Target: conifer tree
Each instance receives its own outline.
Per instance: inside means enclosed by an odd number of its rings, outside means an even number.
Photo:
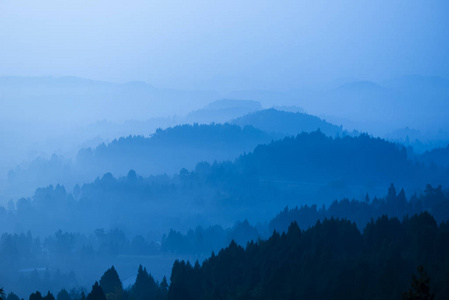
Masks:
[[[424,270],[423,266],[421,265],[417,268],[419,275],[419,279],[413,274],[412,281],[412,286],[408,292],[404,293],[403,300],[434,300],[435,296],[430,290],[430,278]]]
[[[107,300],[105,295],[102,289],[99,285],[96,281],[92,288],[92,290],[87,296],[86,300]]]

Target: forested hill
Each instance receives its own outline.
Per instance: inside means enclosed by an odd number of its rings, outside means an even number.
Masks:
[[[131,168],[142,175],[153,175],[165,173],[170,174],[176,173],[182,168],[192,169],[198,161],[206,161],[210,162],[228,160],[233,160],[242,153],[252,151],[256,145],[270,142],[275,136],[249,126],[242,127],[229,124],[219,124],[201,125],[196,124],[192,125],[180,125],[163,130],[159,129],[149,137],[137,136],[117,139],[107,145],[102,144],[93,149],[84,149],[79,152],[77,158],[77,163],[84,167],[95,166],[99,169],[97,175],[109,172],[116,174],[126,174]]]
[[[275,231],[269,239],[249,242],[244,249],[233,241],[216,255],[212,252],[211,256],[202,263],[176,260],[171,268],[170,286],[164,276],[159,284],[141,265],[138,269],[137,276],[122,283],[114,266],[107,270],[99,279],[90,290],[72,289],[68,295],[67,289],[73,284],[73,276],[69,277],[57,294],[58,300],[86,300],[97,299],[135,300],[144,299],[162,300],[240,299],[417,299],[448,299],[447,271],[449,267],[449,222],[438,224],[428,212],[400,219],[383,216],[368,223],[362,233],[351,221],[331,218],[319,221],[309,229],[303,230],[294,222],[290,224],[287,232],[280,234]],[[34,282],[38,290],[47,290],[47,297],[42,297],[40,292],[31,293],[30,300],[50,300],[55,299],[51,292]],[[8,300],[21,299],[9,291]],[[23,290],[12,290],[23,295]],[[21,278],[23,284],[30,279]],[[57,287],[51,290],[56,295]],[[39,276],[35,275],[34,279],[39,280]]]
[[[429,213],[424,213],[405,219],[401,222],[395,218],[382,217],[368,224],[362,234],[353,223],[345,220],[327,219],[302,232],[296,223],[291,224],[286,234],[273,233],[269,240],[249,243],[245,249],[233,242],[227,247],[200,264],[193,265],[188,262],[175,262],[172,269],[171,282],[168,292],[168,299],[318,299],[401,299],[411,286],[410,293],[403,299],[432,299],[430,298],[413,298],[417,293],[424,292],[421,296],[428,296],[435,293],[437,299],[448,299],[449,295],[447,276],[449,253],[449,223],[442,223],[439,227]],[[427,282],[428,277],[423,271],[412,285],[412,275],[421,264],[429,273],[431,281]],[[416,285],[419,279],[422,285]]]
[[[404,187],[423,186],[428,183],[442,184],[448,181],[448,170],[435,168],[431,170],[423,166],[408,160],[406,150],[403,146],[385,141],[379,138],[373,138],[365,134],[355,137],[331,138],[318,131],[309,134],[303,133],[295,137],[288,138],[265,145],[259,145],[253,152],[239,158],[236,165],[246,172],[257,174],[258,178],[270,181],[275,180],[283,180],[312,183],[339,182],[343,184],[367,186],[381,184],[385,185],[394,182]]]
[[[444,148],[437,148],[416,156],[417,161],[421,162],[427,165],[434,165],[449,168],[449,145]]]
[[[229,226],[240,220],[247,218],[254,223],[266,221],[285,207],[308,204],[330,204],[334,199],[351,198],[361,198],[368,192],[372,197],[383,194],[391,183],[404,188],[409,195],[424,188],[427,184],[449,186],[448,170],[419,165],[408,160],[404,148],[382,140],[363,135],[357,137],[331,138],[319,132],[308,133],[257,147],[252,153],[243,155],[234,162],[210,163],[204,162],[197,164],[194,170],[182,169],[176,176],[140,176],[131,170],[126,177],[116,177],[108,173],[67,193],[63,187],[37,189],[33,199],[19,199],[12,208],[10,216],[3,218],[5,228],[17,228],[32,229],[38,233],[50,234],[53,222],[65,230],[80,230],[88,233],[95,228],[126,225],[139,233],[143,228],[156,227],[165,232],[171,227],[176,229],[200,225],[219,224]],[[84,220],[82,228],[73,222],[80,218]],[[172,155],[182,155],[182,148]],[[37,222],[42,218],[47,219],[45,223]]]
[[[94,148],[81,149],[74,161],[55,155],[48,159],[39,158],[26,165],[10,170],[8,177],[8,190],[10,194],[21,196],[31,194],[37,188],[43,186],[62,184],[71,188],[76,184],[92,181],[97,177],[109,172],[117,176],[124,176],[132,169],[145,176],[167,173],[171,175],[178,172],[182,168],[193,169],[199,161],[206,161],[211,163],[215,161],[233,160],[243,153],[252,151],[257,145],[267,143],[276,138],[275,134],[269,134],[249,126],[242,127],[229,124],[219,124],[201,125],[196,124],[192,125],[180,125],[163,130],[159,128],[152,136],[130,136],[117,139],[108,144],[101,144]]]
[[[312,132],[318,129],[327,135],[332,137],[343,134],[342,128],[333,124],[327,122],[315,116],[297,112],[290,112],[273,109],[268,109],[255,112],[238,118],[231,121],[231,123],[240,125],[241,126],[245,126],[249,125],[267,132],[274,132],[286,135],[292,135],[294,136],[302,132]]]

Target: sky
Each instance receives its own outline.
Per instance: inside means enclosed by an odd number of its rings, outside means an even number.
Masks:
[[[343,79],[371,80],[376,81],[408,74],[416,74],[449,78],[449,17],[449,1],[299,1],[230,0],[226,1],[72,0],[0,0],[0,76],[74,76],[114,82],[143,81],[158,87],[195,90],[286,89],[320,86]]]

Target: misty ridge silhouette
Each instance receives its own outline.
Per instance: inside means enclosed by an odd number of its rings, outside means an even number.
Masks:
[[[72,289],[71,300],[91,296],[119,299],[151,296],[151,299],[177,299],[182,294],[208,298],[211,291],[194,287],[204,279],[196,272],[195,283],[183,276],[173,282],[180,272],[188,274],[192,265],[177,260],[208,262],[229,245],[231,249],[278,238],[277,232],[288,232],[292,222],[307,230],[334,218],[350,220],[360,234],[365,234],[372,221],[387,216],[408,223],[408,217],[427,211],[436,224],[445,224],[449,214],[449,191],[443,187],[449,186],[446,148],[438,148],[419,154],[401,144],[354,131],[349,132],[318,117],[303,113],[260,108],[257,103],[226,100],[207,107],[203,111],[225,109],[217,115],[239,115],[231,105],[237,103],[253,111],[223,123],[178,125],[156,130],[152,135],[122,137],[95,147],[80,149],[75,159],[71,160],[55,154],[49,159],[37,158],[26,167],[18,167],[7,174],[11,190],[34,191],[32,196],[10,201],[7,208],[0,208],[0,224],[5,232],[0,241],[0,249],[5,261],[0,267],[13,273],[19,271],[19,277],[1,278],[7,284],[28,294],[43,287],[49,290]],[[264,295],[273,295],[272,285],[286,281],[269,277],[258,286],[216,282],[223,294],[260,298]],[[119,291],[100,292],[101,284],[93,286],[92,291],[76,289],[91,285],[111,262],[127,274],[126,285]],[[423,261],[421,256],[402,262],[404,267],[395,271],[407,276]],[[308,282],[309,291],[278,288],[280,292],[290,295],[319,295],[312,282]],[[430,268],[436,281],[437,296],[447,295],[440,282],[441,270]],[[137,284],[133,276],[137,263],[152,265],[151,270],[139,269],[137,277],[145,284]],[[402,295],[407,287],[405,280],[395,283],[395,292],[388,295]],[[340,287],[328,287],[338,295],[347,289],[342,281]],[[335,241],[354,243],[354,239],[344,235]],[[235,272],[221,266],[220,273]],[[200,116],[204,112],[198,111],[189,116]],[[194,272],[201,270],[201,265],[195,265]],[[135,284],[145,291],[136,292]],[[402,187],[398,194],[394,186]],[[343,270],[342,264],[334,267]]]
[[[0,300],[135,300],[362,299],[449,300],[449,75],[448,2],[353,1],[207,1],[24,1],[0,1]]]

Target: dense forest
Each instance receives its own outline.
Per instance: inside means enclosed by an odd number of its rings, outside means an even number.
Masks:
[[[145,136],[131,136],[118,138],[107,144],[102,143],[92,148],[83,148],[79,150],[74,161],[55,154],[48,159],[38,157],[30,163],[20,166],[9,172],[8,177],[9,190],[24,196],[26,191],[51,184],[61,184],[72,187],[76,184],[93,180],[98,176],[109,172],[117,176],[122,176],[132,169],[145,176],[161,174],[165,173],[171,175],[178,172],[182,168],[194,168],[199,161],[206,161],[210,163],[217,161],[232,160],[236,158],[242,153],[251,151],[259,144],[267,143],[276,138],[276,134],[269,134],[250,126],[241,127],[236,125],[226,124],[218,124],[200,125],[196,123],[192,125],[180,125],[163,129],[157,129],[153,134]]]
[[[54,233],[54,224],[65,231],[91,232],[97,228],[126,226],[131,232],[146,233],[146,228],[160,228],[161,233],[173,229],[202,225],[221,224],[229,227],[237,221],[247,219],[253,223],[264,222],[286,206],[331,204],[333,200],[345,198],[360,198],[368,192],[372,197],[383,195],[392,181],[411,195],[429,184],[433,186],[449,186],[449,169],[434,166],[430,167],[410,160],[404,147],[365,135],[354,137],[330,138],[318,131],[309,134],[305,133],[256,147],[253,152],[242,155],[233,162],[198,163],[193,170],[182,169],[174,176],[163,175],[144,177],[131,170],[127,176],[115,178],[110,172],[83,186],[76,185],[71,192],[59,185],[36,189],[32,198],[22,198],[0,211],[2,217],[0,223],[5,229],[12,232],[32,230],[38,235]],[[74,221],[80,219],[87,221],[80,225]],[[108,214],[98,214],[105,210]],[[39,222],[42,217],[47,222]]]
[[[0,0],[0,300],[229,300],[296,299],[449,300],[449,48],[449,1],[292,1],[110,1]]]
[[[207,162],[211,164],[215,162],[233,161],[242,154],[251,152],[259,145],[266,145],[277,139],[275,146],[293,154],[298,150],[298,157],[290,157],[290,161],[302,164],[301,159],[313,167],[313,171],[323,175],[319,166],[314,165],[318,160],[324,165],[332,160],[333,164],[343,161],[348,166],[350,162],[343,157],[347,148],[350,156],[359,155],[359,159],[363,159],[364,151],[370,151],[365,158],[366,162],[359,162],[354,168],[363,173],[363,169],[369,168],[377,165],[377,159],[373,155],[387,157],[388,152],[397,156],[393,160],[403,161],[407,152],[407,158],[418,164],[423,164],[430,168],[439,168],[448,169],[447,150],[440,148],[421,154],[415,154],[411,148],[406,149],[400,144],[389,143],[384,140],[375,141],[373,137],[348,141],[343,137],[356,136],[363,137],[356,132],[348,133],[341,128],[315,116],[297,112],[280,111],[275,109],[265,109],[243,116],[224,124],[207,124],[180,125],[163,129],[157,129],[152,135],[140,135],[117,138],[108,143],[101,143],[95,146],[80,149],[72,160],[56,154],[46,158],[39,157],[29,162],[25,162],[9,171],[5,188],[8,194],[22,197],[30,195],[37,187],[60,184],[71,190],[76,184],[92,181],[98,176],[109,172],[115,176],[124,176],[131,169],[143,176],[166,174],[170,176],[177,173],[183,168],[192,170],[198,162]],[[330,139],[340,137],[330,143],[316,136],[314,141],[312,137],[299,139],[295,136],[301,132],[310,133],[318,130]],[[400,183],[396,178],[397,172],[408,173],[403,165],[397,165],[395,173],[389,174],[390,179],[385,180]],[[365,185],[372,185],[373,178],[368,178],[363,180]],[[343,171],[340,165],[331,165],[325,167],[339,170]],[[274,149],[268,146],[266,151],[271,151],[271,155],[278,156]],[[344,178],[337,178],[335,184],[343,184]],[[291,143],[279,141],[284,137],[288,137]],[[319,150],[329,152],[313,153],[314,146]],[[348,170],[350,176],[357,177],[352,170]],[[321,161],[321,156],[326,156],[328,161]],[[396,147],[402,153],[397,153],[392,147]],[[309,171],[301,167],[300,171],[305,173]],[[345,194],[335,194],[340,198]],[[329,155],[336,151],[333,158]],[[408,179],[407,183],[416,184]],[[378,170],[374,171],[373,176],[377,174]],[[428,182],[420,182],[420,186]],[[332,174],[342,177],[342,174]],[[334,161],[335,155],[339,160]],[[370,162],[371,166],[365,164]]]
[[[57,294],[56,300],[137,299],[343,299],[401,299],[410,299],[423,292],[438,299],[447,299],[449,295],[448,284],[449,225],[446,221],[438,224],[431,214],[426,212],[401,219],[383,216],[369,222],[361,232],[354,223],[345,219],[326,218],[307,229],[301,229],[295,221],[291,223],[286,232],[280,233],[276,231],[266,240],[249,241],[243,248],[233,241],[225,248],[201,262],[194,263],[176,260],[173,265],[169,285],[165,277],[159,282],[150,275],[144,267],[139,267],[134,283],[128,287],[124,288],[114,267],[109,268],[94,285],[88,294],[86,290],[73,288],[70,293],[62,288]],[[44,298],[39,291],[30,295],[30,300],[47,299],[56,299],[50,290]],[[11,291],[6,299],[13,300],[20,299]],[[418,268],[419,277],[413,276]]]
[[[143,176],[165,174],[171,175],[178,172],[182,168],[193,169],[198,162],[203,161],[211,163],[235,159],[243,153],[252,151],[257,145],[269,143],[273,140],[303,132],[311,132],[319,129],[328,136],[347,135],[341,128],[313,116],[302,113],[296,113],[271,109],[263,110],[235,119],[225,119],[231,123],[219,124],[212,123],[200,124],[192,121],[191,125],[186,124],[155,130],[153,134],[133,135],[114,139],[108,143],[101,143],[93,147],[82,147],[73,159],[66,158],[62,155],[54,154],[47,158],[39,156],[30,162],[25,162],[8,172],[8,192],[22,197],[30,194],[38,187],[61,184],[71,188],[78,183],[87,182],[102,174],[109,172],[117,176],[124,176],[131,168]],[[228,111],[255,110],[260,109],[260,103],[244,100],[220,100],[212,103],[188,118],[196,120],[195,114],[220,113],[239,116]],[[137,128],[137,123],[131,126]]]
[[[442,187],[449,186],[449,169],[441,159],[433,159],[430,164],[426,158],[444,149],[418,155],[401,145],[364,134],[352,136],[330,125],[330,130],[337,130],[334,137],[327,136],[320,130],[306,132],[293,136],[278,132],[275,125],[270,133],[257,128],[257,118],[277,120],[285,119],[283,130],[296,126],[292,120],[309,117],[301,114],[267,110],[254,113],[244,122],[255,123],[244,127],[234,124],[184,125],[157,131],[151,137],[133,136],[118,139],[94,148],[80,150],[74,163],[55,156],[49,161],[36,161],[27,169],[17,169],[10,173],[10,181],[20,185],[22,179],[32,175],[46,181],[45,175],[71,178],[73,187],[59,184],[36,188],[32,196],[9,201],[6,208],[0,207],[0,225],[4,233],[0,240],[0,268],[8,272],[8,276],[0,275],[0,282],[23,297],[38,290],[72,290],[72,300],[87,297],[88,291],[79,289],[89,285],[113,264],[125,275],[122,297],[133,297],[128,292],[135,278],[135,270],[139,264],[151,266],[154,293],[161,299],[174,296],[167,283],[161,286],[164,275],[168,276],[175,260],[203,261],[227,246],[244,247],[250,242],[263,244],[275,232],[286,233],[292,221],[305,231],[331,219],[347,220],[361,232],[374,221],[383,216],[406,220],[413,215],[429,211],[437,224],[445,224],[449,215],[449,191]],[[109,172],[95,179],[84,181],[77,176],[85,172],[95,174],[103,169],[128,175],[120,177]],[[148,175],[167,162],[177,173]],[[256,286],[245,286],[238,297],[247,297],[247,292],[257,298]],[[312,127],[329,124],[318,118],[311,118]],[[411,275],[421,261],[415,260],[406,270]],[[306,295],[304,291],[292,291],[293,295]],[[405,281],[397,286],[406,288]],[[38,300],[44,295],[33,295]]]
[[[126,278],[130,277],[137,264],[144,263],[150,266],[153,273],[160,281],[164,274],[168,274],[175,259],[182,258],[193,261],[197,260],[202,261],[213,252],[217,253],[233,241],[238,245],[244,246],[249,242],[267,238],[275,231],[281,234],[287,232],[291,222],[298,224],[301,229],[306,230],[327,219],[336,218],[350,221],[361,231],[374,220],[386,215],[400,219],[427,211],[432,212],[436,225],[448,221],[449,211],[449,191],[440,186],[434,187],[427,185],[423,194],[416,194],[407,199],[403,189],[398,193],[392,184],[384,197],[370,199],[369,194],[362,199],[350,201],[346,199],[335,201],[329,206],[319,208],[315,205],[310,206],[306,205],[290,209],[286,208],[267,223],[252,224],[247,221],[237,222],[231,227],[225,228],[218,224],[211,226],[198,226],[189,230],[177,231],[172,229],[159,236],[150,233],[153,228],[147,228],[147,233],[138,235],[127,229],[114,228],[110,229],[98,228],[87,234],[74,231],[70,232],[59,230],[52,234],[44,237],[35,236],[30,232],[18,234],[3,233],[0,240],[0,268],[8,273],[7,277],[0,275],[0,282],[14,290],[20,289],[22,293],[44,288],[54,290],[63,288],[70,289],[89,284],[89,280],[94,280],[91,273],[98,274],[113,262],[125,274]],[[30,266],[43,266],[39,268],[30,268]],[[21,270],[17,276],[14,270]]]
[[[168,299],[400,299],[410,286],[411,276],[418,265],[424,265],[431,279],[431,293],[436,293],[436,299],[447,299],[449,295],[447,279],[449,244],[449,228],[448,223],[437,224],[431,214],[424,213],[405,218],[401,221],[396,218],[382,217],[369,223],[361,233],[354,224],[347,220],[327,219],[304,231],[300,229],[296,223],[292,223],[286,233],[280,234],[276,232],[267,240],[249,243],[245,249],[233,242],[227,247],[200,264],[178,261],[173,266],[168,294]]]
[[[449,144],[447,147],[443,148],[436,148],[429,151],[424,152],[423,154],[416,157],[417,160],[424,163],[428,165],[438,166],[442,166],[446,168],[449,168]]]

